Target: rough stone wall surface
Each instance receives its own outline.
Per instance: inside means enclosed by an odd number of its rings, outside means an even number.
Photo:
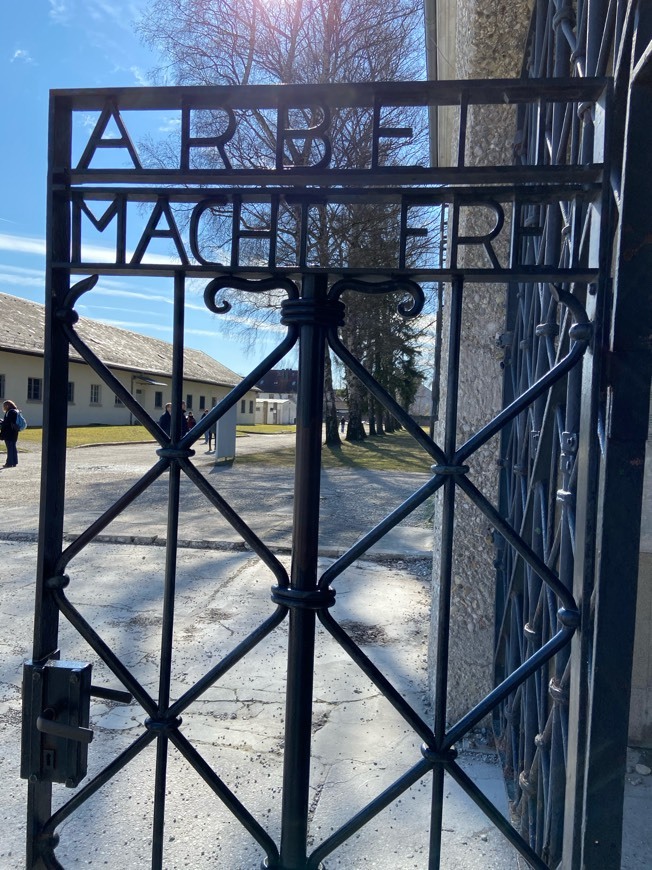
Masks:
[[[449,0],[447,5],[454,4],[457,9],[457,34],[456,61],[457,79],[516,77],[520,74],[524,51],[524,43],[533,2],[526,0],[454,0]]]
[[[495,582],[494,553],[489,521],[461,493],[457,495],[453,559],[453,575],[449,647],[448,722],[453,723],[492,689],[493,619]],[[464,287],[459,382],[460,403],[458,412],[457,445],[461,445],[500,410],[502,399],[501,355],[496,348],[496,337],[504,330],[506,297],[503,285],[469,284]],[[529,19],[529,0],[450,0],[439,7],[439,15],[445,15],[446,6],[453,5],[457,16],[456,73],[457,79],[515,77],[520,71]],[[510,165],[515,116],[511,107],[474,107],[469,113],[466,164]],[[495,505],[497,501],[497,478],[498,440],[494,439],[470,459],[470,479]],[[435,556],[433,568],[433,598],[430,658],[433,691],[437,658],[439,574],[438,532],[441,527],[442,494],[438,495],[435,507]],[[461,233],[475,237],[491,229],[496,218],[486,210],[468,209],[460,214]],[[460,263],[487,266],[486,254],[477,246],[460,250]],[[448,334],[445,326],[442,344],[442,399],[439,413],[443,421],[446,398],[445,374],[448,363]],[[501,263],[506,263],[510,226],[506,225],[493,246]],[[445,292],[443,324],[447,323],[450,294]],[[439,423],[434,437],[443,443],[443,422]],[[451,143],[451,153],[456,154],[456,140]]]

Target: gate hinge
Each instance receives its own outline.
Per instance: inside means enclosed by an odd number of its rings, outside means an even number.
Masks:
[[[57,782],[75,788],[87,773],[88,746],[94,734],[89,727],[92,667],[90,663],[50,659],[45,663],[25,662],[23,670],[23,705],[21,761],[21,777],[32,782]]]
[[[561,433],[560,470],[564,473],[571,474],[573,466],[578,449],[579,441],[578,434],[574,432],[569,432],[565,431]]]

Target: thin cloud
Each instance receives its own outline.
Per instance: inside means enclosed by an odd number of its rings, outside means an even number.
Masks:
[[[17,49],[14,53],[10,60],[10,63],[19,62],[27,64],[33,64],[36,62],[34,60],[26,49]]]
[[[0,250],[7,250],[16,253],[24,253],[45,256],[46,252],[46,243],[44,239],[32,237],[0,233]],[[85,261],[89,261],[101,263],[112,263],[115,258],[115,249],[109,247],[89,245],[83,245],[82,253]],[[172,257],[154,254],[149,252],[145,256],[144,265],[151,264],[169,264],[175,262]],[[126,256],[128,261],[133,257],[133,252],[129,251]]]
[[[78,23],[84,11],[93,22],[104,25],[109,21],[124,30],[130,30],[132,21],[139,13],[138,5],[131,2],[120,2],[120,0],[86,0],[82,3],[77,0],[49,0],[49,16],[53,23],[67,25],[75,18]]]
[[[87,0],[87,5],[88,12],[93,21],[105,25],[108,19],[115,26],[127,31],[131,32],[136,10],[132,3],[115,2],[117,0]]]
[[[150,85],[150,82],[145,72],[139,67],[135,65],[133,65],[129,68],[131,73],[132,73],[137,84],[140,86],[146,87]]]
[[[10,274],[0,271],[0,285],[5,285],[11,287],[37,287],[43,290],[44,288],[44,280],[43,276],[33,276]]]
[[[44,239],[24,236],[19,236],[0,233],[0,250],[7,250],[19,253],[36,254],[44,257],[46,253],[46,245]]]
[[[164,120],[164,122],[158,127],[158,131],[162,133],[166,133],[175,132],[179,131],[181,124],[181,119],[178,117],[169,117]]]
[[[117,312],[123,316],[127,313],[130,315],[147,317],[160,318],[165,317],[164,313],[154,310],[152,311],[140,309],[125,309],[124,307],[108,306],[102,306],[92,303],[91,305],[79,304],[75,307],[78,312],[92,311],[94,313],[87,316],[92,317],[96,317],[95,312],[105,311],[110,312]]]
[[[72,11],[71,4],[65,0],[49,0],[50,11],[49,12],[49,16],[51,20],[58,24],[66,24],[72,18]]]
[[[258,322],[255,318],[233,315],[230,312],[227,316],[229,325],[236,323],[243,325],[248,328],[264,332],[268,332],[280,334],[285,334],[287,331],[287,327],[280,323],[266,322]],[[187,330],[194,334],[201,335],[215,335],[215,331],[205,330]]]
[[[29,268],[0,263],[0,270],[3,270],[3,274],[8,274],[16,276],[27,276],[43,278],[44,273],[42,269]]]

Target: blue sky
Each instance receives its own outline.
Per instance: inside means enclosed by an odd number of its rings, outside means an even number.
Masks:
[[[51,88],[115,87],[147,85],[157,59],[140,41],[132,25],[146,6],[145,0],[12,0],[3,4],[0,32],[0,62],[3,68],[3,85],[0,89],[0,112],[3,120],[0,153],[2,180],[0,199],[0,291],[35,301],[44,302],[48,96]],[[76,306],[80,314],[164,340],[171,341],[171,284],[167,279],[125,278],[111,282],[102,281]],[[186,344],[206,352],[238,373],[245,374],[269,348],[266,344],[252,354],[233,337],[221,333],[218,321],[205,309],[198,288],[190,297],[186,317]]]

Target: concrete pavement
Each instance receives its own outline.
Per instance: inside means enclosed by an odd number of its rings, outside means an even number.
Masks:
[[[321,555],[336,558],[430,478],[429,474],[340,469],[323,471],[321,482],[321,522],[319,550]],[[154,444],[103,445],[67,451],[65,535],[74,538],[135,484],[157,461]],[[231,467],[215,467],[214,457],[199,444],[193,462],[260,539],[276,550],[290,552],[294,479],[292,469],[235,464]],[[163,544],[166,538],[167,516],[166,510],[167,476],[162,476],[100,534],[98,541],[121,543]],[[4,507],[11,510],[11,532],[23,539],[36,535],[38,524],[35,506],[39,500],[40,451],[26,448],[20,452],[18,469],[5,469],[0,476]],[[182,481],[182,510],[179,537],[184,546],[218,549],[244,545],[241,537],[185,477]],[[369,553],[371,558],[430,558],[432,542],[427,503],[412,516],[388,533]],[[239,455],[293,444],[291,436],[249,436],[236,440]]]
[[[317,636],[310,833],[317,845],[421,758],[418,738],[329,635],[320,629]],[[172,694],[178,697],[274,610],[268,594],[274,578],[217,514],[189,488],[183,491]],[[183,733],[278,843],[282,773],[286,628],[285,622],[184,712]],[[157,692],[166,515],[164,505],[166,481],[161,479],[68,565],[70,599],[153,697]],[[430,584],[424,560],[429,556],[431,536],[425,509],[337,579],[333,615],[426,721],[432,720],[425,693]],[[0,476],[4,507],[0,520],[0,637],[2,672],[0,679],[0,816],[4,823],[0,870],[24,867],[25,783],[18,778],[21,662],[30,656],[36,547],[39,451],[21,452],[19,468]],[[111,866],[142,868],[149,866],[154,753],[146,750],[60,827],[61,841],[56,854],[64,868]],[[264,854],[187,763],[174,751],[170,759],[164,867],[258,869]],[[402,870],[427,867],[430,780],[426,776],[326,860],[326,868]],[[427,475],[359,475],[350,471],[322,476],[322,571],[337,555],[427,479]],[[135,482],[155,461],[151,444],[68,451],[66,535],[72,539]],[[260,472],[250,466],[213,470],[211,455],[198,453],[195,462],[287,567],[291,542],[292,478],[287,469]],[[452,781],[446,780],[442,868],[517,868],[514,851],[476,807]],[[93,700],[90,720],[95,733],[89,755],[89,776],[97,772],[142,734],[144,713],[138,704],[123,705]],[[503,812],[507,811],[500,767],[489,747],[460,753],[462,767]],[[93,661],[93,683],[117,687],[116,679],[64,620],[61,627],[62,658]],[[74,793],[56,785],[57,805]]]
[[[311,802],[311,835],[317,844],[421,758],[418,738],[324,630],[317,637]],[[286,627],[285,623],[183,713],[182,731],[278,843],[283,740]],[[272,577],[250,553],[180,549],[172,695],[181,694],[275,609],[268,598]],[[69,597],[143,685],[155,696],[160,652],[162,549],[99,543],[71,562]],[[360,563],[338,580],[334,615],[418,711],[430,717],[424,698],[429,584],[422,578],[381,564]],[[3,624],[1,754],[3,839],[0,845],[0,866],[5,870],[23,867],[24,783],[18,779],[19,670],[28,649],[33,591],[34,544],[0,541],[3,566],[1,611]],[[64,868],[115,866],[122,868],[148,867],[154,753],[145,751],[62,826],[58,858]],[[182,758],[171,753],[164,867],[169,868],[259,868],[263,853]],[[328,868],[424,868],[427,864],[429,783],[426,777],[325,862]],[[445,868],[515,868],[515,863],[501,836],[454,784],[446,785]],[[91,776],[134,741],[143,729],[144,712],[135,702],[127,706],[93,701],[89,772]],[[489,753],[466,754],[462,765],[496,801],[505,805],[499,768]],[[97,661],[95,656],[64,621],[60,645],[65,658]],[[116,687],[116,680],[102,664],[94,664],[93,683]],[[70,790],[56,786],[57,803],[70,797]]]

